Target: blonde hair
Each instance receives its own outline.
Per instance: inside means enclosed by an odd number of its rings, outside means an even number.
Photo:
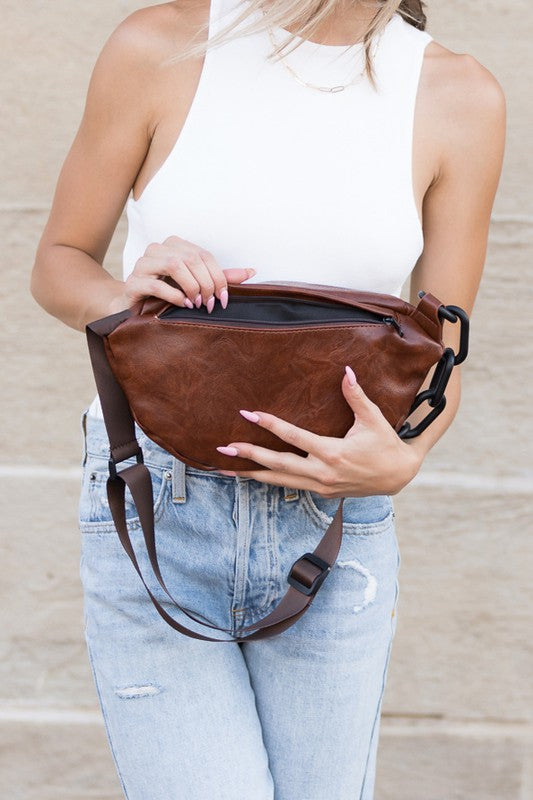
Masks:
[[[296,42],[295,46],[286,52],[291,52],[301,44],[295,37],[306,38],[312,36],[318,26],[344,5],[344,0],[266,0],[240,0],[238,5],[246,4],[245,10],[227,26],[211,37],[209,41],[203,41],[199,44],[190,44],[180,53],[172,57],[173,61],[188,58],[198,58],[204,55],[208,48],[219,46],[240,37],[265,30],[269,25],[286,29],[295,25],[295,34],[288,33],[289,38],[275,47],[270,56],[280,56],[292,42]],[[372,64],[371,47],[374,37],[380,33],[397,12],[408,22],[418,29],[424,30],[426,23],[423,0],[375,0],[371,3],[366,0],[349,0],[355,6],[378,7],[361,41],[365,51],[365,70],[371,83],[375,86]],[[262,14],[259,20],[238,31],[234,30],[258,11]],[[209,21],[200,24],[193,40],[202,32],[206,38]],[[347,50],[353,45],[346,45]]]

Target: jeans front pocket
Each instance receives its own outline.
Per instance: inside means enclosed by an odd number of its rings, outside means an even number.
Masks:
[[[394,513],[392,499],[387,495],[374,495],[363,497],[345,497],[343,504],[343,533],[368,534],[375,534],[386,531],[391,525],[394,519]],[[302,505],[308,515],[325,530],[331,523],[339,505],[340,498],[329,498],[310,490],[302,490]]]
[[[79,527],[82,533],[114,533],[116,529],[108,502],[106,485],[109,473],[107,461],[89,455],[83,467],[82,481],[78,509],[78,519]],[[171,476],[169,471],[159,467],[148,466],[152,482],[154,517],[156,521],[162,512],[164,498],[167,488],[170,492]],[[129,529],[140,528],[140,520],[130,490],[126,486],[125,495],[126,521]],[[130,459],[121,463],[121,469],[135,463],[135,459]]]

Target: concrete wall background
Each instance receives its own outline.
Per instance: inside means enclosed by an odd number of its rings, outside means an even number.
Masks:
[[[533,622],[531,489],[533,485],[530,334],[533,290],[530,274],[533,234],[529,133],[533,119],[529,81],[532,70],[533,9],[527,0],[504,4],[493,0],[431,0],[428,29],[436,40],[458,52],[470,52],[494,73],[507,93],[509,126],[506,161],[493,216],[486,270],[474,315],[471,357],[465,368],[462,406],[453,427],[432,451],[416,481],[396,499],[402,566],[398,625],[384,707],[377,800],[530,800],[533,796],[533,699],[531,634]],[[105,38],[126,14],[145,3],[122,0],[90,3],[1,0],[4,33],[9,32],[0,54],[1,89],[3,101],[0,129],[4,161],[0,203],[4,265],[1,287],[4,318],[0,473],[4,498],[1,539],[0,632],[0,791],[14,800],[117,800],[122,797],[105,737],[82,636],[82,597],[78,575],[79,539],[76,520],[81,446],[79,415],[95,392],[83,336],[42,312],[29,295],[28,280],[38,239],[45,222],[57,175],[80,119],[90,72]],[[125,229],[121,222],[105,263],[117,275]]]

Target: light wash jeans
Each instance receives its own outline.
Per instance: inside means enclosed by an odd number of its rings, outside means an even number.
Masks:
[[[116,534],[106,497],[108,442],[103,420],[82,414],[84,438],[83,476],[78,516],[82,540],[80,573],[84,592],[85,638],[108,739],[125,797],[131,800],[369,800],[373,797],[380,713],[396,619],[400,559],[390,497],[382,496],[345,499],[343,539],[338,560],[304,616],[286,631],[271,638],[245,643],[196,641],[171,629],[158,615]],[[176,459],[136,429],[153,481],[158,558],[169,591],[181,604],[209,622],[236,632],[271,612],[286,591],[289,568],[302,553],[315,549],[339,503],[313,492],[201,471]],[[179,621],[206,634],[228,638],[190,620],[170,603],[151,572],[134,506],[126,489],[128,525],[140,563],[156,596]]]

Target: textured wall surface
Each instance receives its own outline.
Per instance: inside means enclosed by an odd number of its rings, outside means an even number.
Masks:
[[[465,369],[462,405],[453,427],[431,452],[419,476],[396,500],[402,563],[398,626],[385,699],[376,800],[531,800],[533,794],[532,680],[533,567],[531,345],[533,211],[530,134],[533,112],[528,76],[532,73],[533,10],[528,0],[434,0],[429,2],[429,30],[435,39],[456,52],[470,52],[496,75],[507,95],[509,128],[506,158],[492,222],[486,270],[474,315],[471,357]],[[83,336],[42,312],[29,295],[28,284],[36,245],[45,222],[57,175],[79,122],[91,69],[105,38],[124,15],[145,3],[66,0],[1,0],[5,44],[0,51],[3,110],[0,126],[4,162],[0,190],[0,219],[3,248],[3,371],[0,468],[3,494],[0,605],[0,794],[13,800],[117,800],[122,797],[106,741],[83,639],[77,512],[81,447],[79,416],[94,392]],[[105,265],[117,275],[125,230],[120,222]]]

